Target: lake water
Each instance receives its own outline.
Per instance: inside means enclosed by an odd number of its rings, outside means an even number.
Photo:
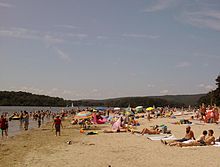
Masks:
[[[23,111],[32,112],[40,110],[44,110],[44,111],[48,110],[55,113],[61,111],[63,109],[63,107],[33,107],[11,106],[0,106],[0,116],[3,112],[7,112],[9,115],[9,116],[13,114],[13,112],[18,112]],[[20,127],[20,121],[18,120],[11,120],[13,121],[9,121],[9,136],[13,136],[20,133],[20,132],[24,131],[23,127]],[[38,127],[38,122],[33,120],[30,117],[29,124],[29,129],[36,128]],[[41,123],[43,124],[49,121],[52,121],[52,117],[51,119],[47,119],[45,118],[44,122]],[[68,110],[71,108],[64,108]]]

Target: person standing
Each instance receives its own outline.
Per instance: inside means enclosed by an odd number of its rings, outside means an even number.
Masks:
[[[28,130],[29,122],[29,115],[27,111],[24,111],[24,118],[23,116],[24,124],[24,129],[27,130]]]
[[[7,129],[7,119],[3,116],[5,115],[1,115],[0,122],[0,128],[2,132],[2,138],[4,138],[4,132],[7,139],[8,136]]]
[[[41,124],[42,117],[40,111],[38,113],[38,119],[37,117],[38,124],[38,128],[40,128]]]
[[[55,125],[55,136],[57,136],[57,132],[58,133],[60,137],[60,132],[61,126],[63,128],[62,122],[61,121],[60,116],[56,116],[56,119],[55,117],[52,127],[52,129]]]
[[[20,127],[24,126],[23,125],[23,114],[24,116],[23,111],[21,111],[19,116],[20,120]]]

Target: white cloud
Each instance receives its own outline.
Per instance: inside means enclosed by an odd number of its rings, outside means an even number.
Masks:
[[[56,88],[46,89],[44,89],[38,88],[34,86],[26,85],[27,86],[22,86],[18,87],[12,86],[10,88],[11,91],[20,91],[32,93],[34,94],[45,95],[56,97],[72,98],[70,97],[76,94],[71,90],[66,90],[66,89],[64,90]]]
[[[168,90],[162,90],[161,89],[160,94],[166,94],[170,91]]]
[[[187,62],[181,62],[175,66],[178,68],[183,68],[191,66],[191,63]]]
[[[215,87],[212,85],[207,84],[207,85],[202,83],[198,85],[198,87],[207,91],[213,90]]]
[[[55,47],[53,47],[54,50],[62,60],[67,61],[67,62],[71,60],[70,59],[69,55],[63,52],[62,50]]]
[[[51,33],[49,32],[42,32],[34,30],[33,30],[22,28],[17,27],[7,28],[8,29],[0,27],[0,37],[7,37],[14,38],[27,39],[36,40],[40,40],[47,43],[48,44],[60,43],[64,42],[64,39],[61,38],[57,35],[51,35]]]
[[[98,89],[92,89],[92,93],[95,93],[99,91]]]
[[[64,40],[60,38],[51,36],[51,35],[46,34],[44,37],[45,42],[52,44],[59,43],[65,42],[64,41]]]
[[[156,86],[152,84],[148,84],[147,87],[150,88],[154,88]]]
[[[6,37],[23,39],[38,40],[44,43],[48,48],[52,48],[58,55],[62,60],[69,61],[70,59],[70,57],[60,49],[59,49],[53,45],[58,44],[65,42],[64,41],[64,39],[60,37],[58,36],[60,35],[54,35],[53,33],[47,32],[43,32],[31,30],[23,28],[15,28],[5,29],[0,27],[0,37]]]
[[[8,3],[2,2],[0,2],[0,7],[6,8],[10,8],[14,7],[14,6]]]
[[[62,93],[64,95],[71,95],[73,92],[69,90],[63,90]]]
[[[121,58],[119,57],[113,62],[113,66],[114,64],[115,66],[120,64],[121,60]]]
[[[169,8],[174,5],[175,1],[176,0],[155,0],[152,2],[154,3],[150,5],[146,8],[145,9],[144,11],[147,12],[155,12],[164,10],[168,8]]]
[[[188,11],[184,11],[181,17],[182,21],[192,25],[193,26],[201,28],[206,28],[217,31],[220,31],[220,11],[215,10],[211,9],[205,9],[207,10],[201,9],[198,10],[193,12]]]
[[[69,34],[66,34],[66,36],[71,37],[77,38],[81,40],[88,37],[88,35],[87,34],[79,33],[75,34],[71,33],[67,33]]]
[[[95,37],[98,39],[108,39],[108,37],[106,36],[100,36],[102,35]]]
[[[27,39],[33,39],[35,40],[40,39],[40,36],[37,31],[30,30],[22,28],[10,28],[8,29],[0,28],[0,38],[1,36],[4,37],[18,38]]]
[[[55,25],[55,27],[65,28],[68,29],[74,29],[79,28],[77,26],[69,25]]]
[[[153,39],[157,39],[161,36],[156,35],[152,35],[140,34],[123,34],[122,36],[126,37],[137,38],[146,38]]]

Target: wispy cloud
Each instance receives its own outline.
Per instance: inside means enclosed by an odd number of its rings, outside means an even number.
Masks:
[[[182,21],[192,25],[193,26],[201,28],[207,28],[213,30],[220,31],[220,11],[209,9],[207,10],[200,10],[192,12],[188,11],[184,11],[182,15]]]
[[[201,83],[203,84],[199,84],[198,87],[206,90],[207,91],[213,90],[215,87],[212,85],[206,84],[208,85]]]
[[[0,27],[0,37],[4,37],[17,38],[24,39],[39,40],[43,41],[47,43],[60,43],[64,42],[64,39],[63,39],[57,35],[50,35],[53,33],[49,32],[44,32],[33,30],[28,29],[24,28],[19,28],[15,27],[11,28],[4,28]]]
[[[191,63],[189,62],[181,62],[175,66],[178,68],[183,68],[191,66]]]
[[[60,49],[56,47],[53,47],[54,51],[56,52],[59,57],[60,58],[65,61],[68,62],[70,61],[70,59],[69,55],[65,53]]]
[[[65,28],[68,29],[74,29],[79,28],[77,26],[69,25],[55,25],[55,27]]]
[[[174,5],[175,1],[176,0],[154,0],[153,3],[145,8],[144,12],[154,12],[161,11],[165,9],[169,8]]]
[[[88,37],[88,35],[83,33],[74,33],[76,34],[72,33],[66,33],[68,34],[63,34],[66,36],[80,39],[80,40],[84,39]]]
[[[148,84],[147,87],[150,88],[154,88],[156,86],[153,84]]]
[[[47,43],[52,43],[52,44],[65,42],[66,40],[70,40],[74,39],[76,40],[80,40],[84,39],[88,37],[88,35],[83,33],[65,33],[59,32],[41,31],[33,30],[24,28],[16,27],[8,28],[0,27],[0,37],[8,37],[13,38],[28,39],[37,40],[41,40]]]
[[[106,36],[105,36],[100,35],[96,36],[96,38],[101,40],[104,39],[108,39],[108,37]]]
[[[40,39],[41,36],[40,36],[39,32],[31,30],[30,30],[23,28],[10,28],[6,29],[4,28],[0,28],[0,38],[1,36],[4,37],[18,38],[27,39]]]
[[[161,89],[160,94],[168,94],[169,92],[169,90],[162,90]]]
[[[8,3],[2,2],[0,2],[0,7],[7,8],[11,8],[15,6],[13,5]]]
[[[215,60],[219,60],[220,58],[220,56],[218,55],[211,54],[198,52],[196,52],[192,55],[195,57],[200,58],[212,59]]]
[[[70,61],[70,59],[69,55],[64,52],[55,45],[65,42],[63,41],[65,41],[58,33],[57,35],[51,32],[43,32],[32,30],[27,29],[23,28],[15,28],[5,29],[0,27],[0,37],[6,37],[23,39],[36,40],[40,41],[46,45],[46,47],[52,49],[56,52],[60,59],[61,59],[68,62]]]
[[[70,98],[70,97],[75,95],[75,94],[72,90],[68,90],[64,89],[66,90],[55,88],[45,89],[39,88],[35,86],[26,85],[24,86],[16,86],[18,87],[13,86],[9,88],[12,91],[21,91],[28,92],[36,94],[54,96],[54,97],[58,97],[63,96],[61,97],[66,97]]]
[[[153,39],[157,39],[161,37],[157,35],[153,35],[139,34],[124,34],[121,36],[131,38],[144,38]]]

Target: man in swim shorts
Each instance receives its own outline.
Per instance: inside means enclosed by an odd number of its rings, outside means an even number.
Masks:
[[[63,129],[62,123],[60,117],[61,116],[56,116],[55,120],[54,118],[53,126],[51,127],[55,126],[55,136],[57,136],[57,132],[58,133],[60,137],[60,128],[62,127]]]

